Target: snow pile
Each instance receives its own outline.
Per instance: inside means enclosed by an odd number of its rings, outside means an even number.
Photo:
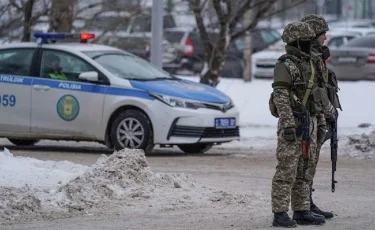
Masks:
[[[66,161],[44,161],[28,157],[23,157],[19,156],[15,157],[5,148],[3,152],[0,151],[0,186],[4,186],[21,188],[27,184],[36,186],[41,189],[60,185],[58,184],[66,183],[77,176],[85,172],[90,167]]]
[[[114,153],[108,157],[104,155],[88,170],[85,173],[59,188],[58,193],[63,193],[66,200],[65,204],[69,207],[73,207],[79,210],[83,210],[87,207],[91,207],[96,204],[110,200],[132,197],[149,197],[156,187],[173,187],[177,188],[186,187],[194,187],[194,182],[190,176],[183,174],[169,174],[153,173],[148,166],[146,158],[142,150],[135,150],[127,149]]]
[[[165,211],[187,208],[195,208],[214,204],[224,208],[228,205],[248,205],[252,201],[258,200],[251,194],[242,195],[232,194],[222,191],[218,191],[201,186],[197,186],[195,180],[189,175],[168,173],[152,173],[143,151],[139,150],[124,149],[116,152],[109,156],[103,155],[90,167],[81,166],[87,170],[69,179],[67,183],[60,183],[56,180],[52,183],[53,177],[61,181],[67,181],[67,179],[59,177],[54,174],[50,177],[40,177],[38,183],[22,185],[18,184],[13,188],[7,178],[12,176],[3,174],[3,182],[0,188],[0,223],[8,223],[21,222],[38,219],[47,219],[66,218],[80,214],[103,213],[118,209],[137,211],[144,212],[150,209],[155,209]],[[44,162],[29,158],[15,157],[6,150],[0,153],[0,159],[5,159],[5,162],[19,162],[18,171],[14,170],[15,178],[20,178],[24,175],[23,166],[37,162],[41,169],[34,166],[34,170],[27,169],[30,177],[49,173],[49,165],[53,162]],[[70,171],[73,167],[65,162],[55,162],[55,166],[67,177],[72,176],[64,172],[63,168]],[[4,165],[0,161],[0,169],[3,170]],[[39,183],[45,186],[37,186]],[[79,165],[75,165],[76,170]]]
[[[347,151],[347,152],[349,156],[361,159],[371,159],[375,158],[375,131],[373,131],[369,134],[362,133],[364,134],[361,135],[349,135],[347,144],[349,147]]]

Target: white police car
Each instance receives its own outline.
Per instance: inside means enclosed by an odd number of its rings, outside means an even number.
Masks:
[[[119,49],[108,46],[87,43],[87,39],[94,38],[94,34],[83,33],[77,34],[41,33],[33,35],[41,42],[19,43],[8,44],[0,47],[0,136],[8,138],[15,145],[31,145],[42,139],[86,141],[98,141],[113,149],[138,148],[150,152],[154,145],[169,147],[176,145],[186,153],[200,153],[208,150],[212,145],[239,139],[239,130],[238,123],[239,113],[227,95],[210,86],[180,79],[156,68],[146,61]],[[56,43],[56,40],[78,39],[82,42]]]

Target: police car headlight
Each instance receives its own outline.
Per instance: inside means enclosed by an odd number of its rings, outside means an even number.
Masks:
[[[205,105],[201,103],[189,100],[184,99],[161,94],[150,92],[149,94],[156,99],[172,107],[176,107],[187,108],[192,109],[205,108]]]

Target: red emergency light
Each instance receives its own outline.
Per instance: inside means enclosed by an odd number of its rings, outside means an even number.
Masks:
[[[89,39],[93,39],[95,38],[95,34],[91,33],[82,32],[81,34],[80,32],[80,38],[82,43],[87,43],[88,38]]]

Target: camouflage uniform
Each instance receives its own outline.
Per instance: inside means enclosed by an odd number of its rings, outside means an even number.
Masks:
[[[277,132],[278,137],[277,142],[276,156],[278,161],[275,174],[272,181],[272,212],[276,214],[279,213],[287,213],[290,201],[294,213],[305,212],[309,215],[310,206],[309,189],[309,185],[312,178],[307,175],[312,174],[307,170],[304,179],[301,139],[300,125],[301,121],[298,115],[299,108],[298,103],[302,101],[306,92],[306,88],[301,89],[296,83],[302,83],[308,85],[312,73],[315,69],[310,55],[304,52],[300,49],[290,44],[304,38],[312,39],[315,35],[314,31],[310,28],[308,24],[301,22],[297,22],[286,25],[282,37],[284,42],[289,44],[285,46],[286,53],[293,56],[277,63],[274,70],[273,97],[273,102],[276,106],[279,117]],[[330,108],[325,107],[320,96],[322,93],[321,89],[318,85],[318,80],[315,74],[314,81],[311,86],[311,92],[307,101],[306,106],[310,113],[310,159],[314,159],[316,150],[317,122],[316,115],[324,111],[329,113]],[[309,224],[320,224],[324,223],[324,219],[315,220],[309,220]],[[276,215],[274,221],[274,226],[286,226],[290,227],[290,225],[275,225]],[[297,97],[297,102],[293,95]]]
[[[319,76],[322,82],[321,87],[324,88],[324,92],[321,96],[325,97],[326,107],[330,109],[325,113],[317,114],[318,121],[317,124],[318,125],[317,146],[316,150],[315,157],[310,163],[309,178],[311,178],[309,186],[311,191],[313,184],[313,179],[316,173],[316,169],[319,159],[321,147],[324,142],[328,125],[327,127],[326,119],[335,119],[336,117],[332,118],[332,114],[337,114],[336,108],[341,108],[340,104],[338,99],[331,103],[328,98],[328,92],[329,88],[334,88],[336,94],[337,90],[337,82],[334,74],[329,72],[326,66],[324,58],[323,59],[324,48],[329,49],[322,46],[316,38],[312,42],[312,54],[314,61],[316,67],[317,67]],[[308,15],[301,19],[302,22],[307,22],[314,31],[317,37],[329,30],[328,25],[324,18],[318,15],[312,14]],[[328,214],[326,211],[325,213],[321,211],[319,213],[324,215],[327,219],[333,217],[333,214]],[[311,196],[311,205],[315,206],[312,201]]]

